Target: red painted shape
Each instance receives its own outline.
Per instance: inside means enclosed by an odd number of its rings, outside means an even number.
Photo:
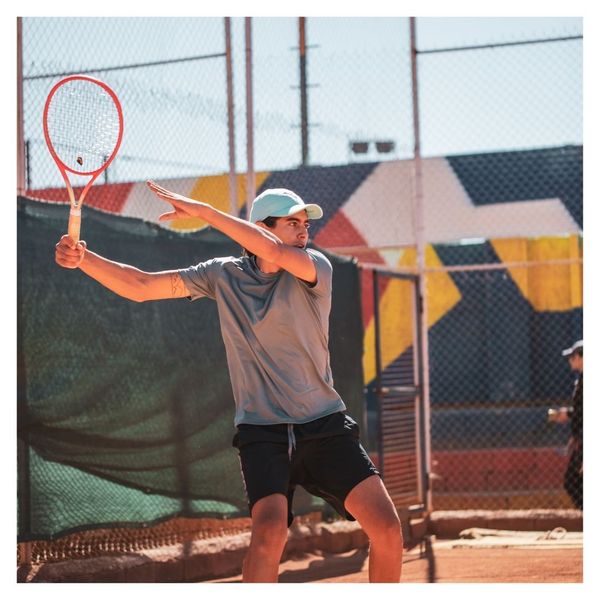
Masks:
[[[85,200],[84,205],[89,206],[112,213],[120,214],[134,184],[132,183],[117,183],[113,184],[95,185],[89,191]],[[58,188],[50,188],[31,190],[27,190],[26,195],[28,197],[47,201],[68,204],[69,201],[67,191],[65,187]],[[76,199],[83,189],[83,186],[73,187]]]
[[[432,452],[432,470],[435,476],[434,485],[434,493],[465,493],[523,492],[555,489],[562,490],[563,478],[568,458],[561,455],[559,448],[551,447],[540,448],[498,449],[443,451]],[[384,477],[392,478],[396,475],[415,473],[417,468],[416,455],[409,453],[385,453]],[[377,452],[369,452],[370,457],[376,465],[380,465]]]
[[[560,454],[559,449],[552,447],[538,448],[498,449],[447,451],[437,451],[432,453],[432,469],[436,476],[436,490],[443,492],[482,492],[508,490],[528,490],[552,488],[561,488],[564,471],[568,459]]]
[[[368,244],[349,219],[344,215],[343,210],[338,210],[325,226],[315,237],[315,243],[334,252],[337,247],[367,247]],[[360,271],[362,298],[362,309],[363,327],[367,327],[373,315],[373,285],[372,272],[365,270]],[[376,250],[371,250],[360,254],[360,261],[384,265],[387,264]],[[387,278],[380,285],[380,295],[384,292],[389,282]]]
[[[335,247],[360,246],[367,246],[365,240],[355,228],[351,222],[344,214],[340,208],[314,238],[316,244],[335,251]]]

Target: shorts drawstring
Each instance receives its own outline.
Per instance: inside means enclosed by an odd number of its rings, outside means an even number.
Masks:
[[[292,451],[296,449],[296,440],[292,423],[287,425],[288,435],[288,454],[290,462],[292,458]]]

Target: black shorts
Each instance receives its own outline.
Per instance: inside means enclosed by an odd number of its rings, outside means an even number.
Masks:
[[[359,483],[368,477],[379,473],[359,441],[359,426],[351,417],[339,412],[304,424],[289,426],[285,424],[271,425],[254,425],[240,424],[232,445],[238,448],[242,474],[250,511],[257,500],[276,493],[281,493],[288,498],[288,526],[293,522],[292,501],[296,485],[300,485],[311,494],[323,498],[341,515],[350,520],[356,519],[344,509],[344,502],[349,492]]]

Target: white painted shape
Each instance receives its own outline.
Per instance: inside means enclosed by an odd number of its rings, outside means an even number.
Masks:
[[[387,265],[394,268],[399,266],[400,260],[404,253],[404,249],[383,249],[379,250],[379,254],[384,260]]]
[[[365,239],[368,246],[374,247],[399,245],[399,240],[408,245],[414,243],[412,215],[412,161],[389,161],[377,166],[342,207],[344,214]]]
[[[159,223],[158,219],[159,215],[169,211],[170,205],[166,202],[160,199],[149,189],[145,183],[135,183],[131,190],[121,212],[123,216],[139,218],[151,222],[159,224],[165,228],[169,228],[168,223]],[[197,181],[197,178],[187,178],[185,179],[171,179],[163,181],[157,180],[156,183],[176,193],[189,197]]]
[[[561,200],[556,198],[497,203],[480,206],[475,206],[462,186],[460,181],[444,157],[423,160],[423,192],[425,200],[425,219],[427,242],[432,243],[450,242],[465,238],[534,237],[578,232],[578,227]]]
[[[557,198],[499,203],[475,207],[445,158],[431,158],[422,160],[423,175],[424,215],[427,243],[452,242],[467,238],[535,237],[580,232],[578,227],[561,200]],[[412,202],[412,186],[413,168],[412,161],[392,161],[379,164],[370,175],[342,207],[343,212],[365,239],[370,247],[415,245]]]

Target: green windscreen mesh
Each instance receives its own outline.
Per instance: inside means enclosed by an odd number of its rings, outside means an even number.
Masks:
[[[18,525],[19,540],[51,539],[67,533],[91,528],[149,524],[175,516],[198,517],[234,517],[248,515],[236,450],[232,448],[234,405],[215,303],[207,298],[193,303],[185,299],[135,303],[113,294],[81,272],[63,269],[54,263],[54,246],[66,229],[68,208],[18,198]],[[86,208],[81,232],[90,249],[108,258],[150,271],[182,268],[216,256],[239,255],[241,248],[213,228],[190,234],[175,233],[141,221],[108,215]],[[334,266],[333,303],[330,324],[331,363],[336,387],[354,418],[363,423],[362,331],[358,269],[351,260],[328,254]],[[297,515],[321,508],[322,500],[307,495],[293,506]]]

